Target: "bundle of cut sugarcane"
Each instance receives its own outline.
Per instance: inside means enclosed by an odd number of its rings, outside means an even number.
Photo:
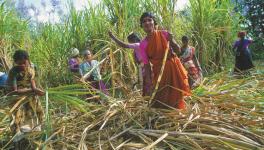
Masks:
[[[149,108],[148,103],[137,93],[131,93],[128,99],[116,98],[107,96],[104,105],[94,103],[86,102],[75,95],[85,95],[84,87],[80,85],[64,86],[48,89],[50,93],[49,102],[50,100],[49,113],[50,133],[46,133],[47,137],[45,141],[35,140],[42,135],[29,136],[28,139],[39,147],[44,147],[52,149],[57,149],[63,147],[66,149],[79,149],[83,150],[88,149],[247,149],[264,149],[264,122],[263,118],[264,114],[263,109],[264,97],[263,93],[264,89],[264,74],[257,74],[246,78],[236,79],[229,76],[224,72],[215,75],[209,78],[205,78],[201,86],[193,91],[193,96],[186,99],[187,105],[187,110],[174,110]],[[64,100],[71,108],[66,112],[61,109],[67,106],[61,106]],[[6,122],[1,122],[0,127],[3,127]],[[9,133],[7,129],[1,133]],[[58,101],[60,105],[57,105]]]

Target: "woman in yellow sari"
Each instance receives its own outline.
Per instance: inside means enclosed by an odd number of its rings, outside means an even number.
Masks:
[[[178,44],[172,39],[172,35],[168,32],[164,30],[156,30],[155,27],[156,23],[155,18],[151,13],[147,12],[143,13],[140,19],[140,24],[143,29],[147,35],[141,42],[140,45],[142,55],[144,58],[144,63],[149,69],[145,69],[150,71],[150,73],[146,73],[147,76],[150,76],[151,80],[150,79],[151,85],[151,92],[153,92],[154,87],[158,84],[158,89],[154,97],[152,105],[153,107],[164,108],[171,107],[181,109],[185,108],[184,96],[190,95],[190,90],[188,82],[187,72],[182,65],[179,59],[171,50],[172,49],[180,50]],[[162,69],[163,61],[165,56],[167,50],[167,58],[165,62],[165,65],[161,79],[158,83],[158,79],[159,76]],[[150,84],[147,80],[145,84]]]

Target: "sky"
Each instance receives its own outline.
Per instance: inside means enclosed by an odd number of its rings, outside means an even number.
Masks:
[[[17,4],[23,2],[24,2],[25,6],[29,7],[27,14],[28,13],[32,20],[39,22],[47,22],[51,21],[55,23],[60,21],[60,15],[66,14],[67,12],[67,3],[69,0],[60,0],[61,5],[58,5],[62,7],[53,7],[51,1],[55,2],[55,3],[59,0],[15,0]],[[77,10],[81,10],[88,6],[88,0],[70,0],[71,1],[72,1],[76,9]],[[177,8],[175,9],[179,10],[183,9],[188,3],[188,0],[178,0],[177,3]],[[100,0],[92,0],[92,4],[95,4],[100,2]],[[20,9],[23,10],[25,9]]]

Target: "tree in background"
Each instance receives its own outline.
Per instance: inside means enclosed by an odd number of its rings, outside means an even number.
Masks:
[[[257,37],[264,37],[263,33],[264,31],[264,1],[262,0],[245,0],[245,5],[248,9],[248,11],[246,15],[248,22],[246,22],[248,26],[248,30]]]
[[[236,11],[240,13],[244,18],[242,22],[241,21],[242,26],[249,34],[254,40],[255,42],[251,47],[254,53],[253,53],[256,58],[263,58],[264,56],[264,48],[263,50],[264,42],[264,1],[262,0],[237,0],[235,1],[236,5]]]

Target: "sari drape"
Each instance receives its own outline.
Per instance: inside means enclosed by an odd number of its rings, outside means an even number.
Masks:
[[[182,97],[190,95],[190,90],[188,82],[187,72],[184,68],[179,59],[179,58],[174,55],[169,50],[165,66],[161,80],[159,83],[159,87],[154,99],[152,106],[154,107],[163,108],[168,106],[176,108],[181,109],[185,108],[185,103]],[[160,73],[165,53],[169,45],[168,41],[163,34],[162,31],[154,31],[153,35],[148,38],[148,44],[146,49],[146,53],[148,57],[149,61],[152,65],[152,71],[153,75],[152,82],[152,87],[155,87]]]

